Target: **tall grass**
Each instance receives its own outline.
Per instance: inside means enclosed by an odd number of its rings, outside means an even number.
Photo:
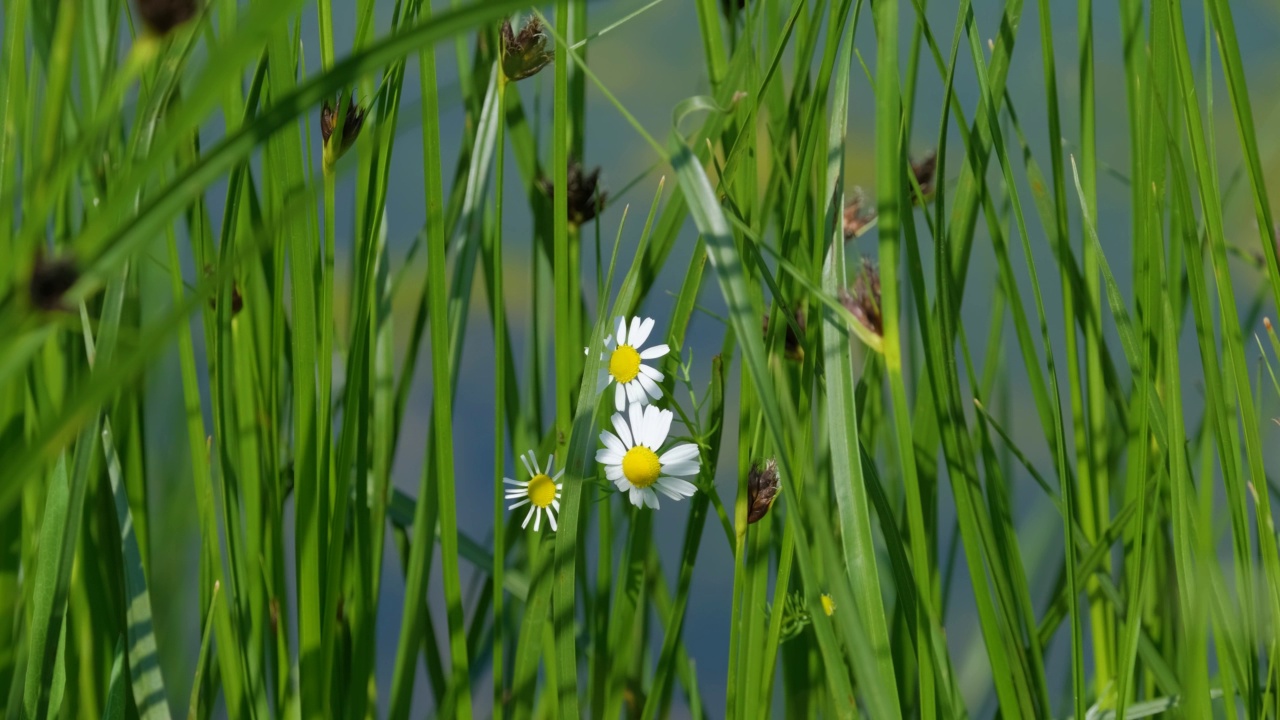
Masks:
[[[1272,147],[1251,95],[1237,24],[1255,17],[1225,1],[954,3],[772,0],[526,5],[508,0],[211,1],[171,31],[140,11],[183,0],[4,0],[0,113],[0,717],[231,717],[739,717],[1280,718],[1280,560],[1272,501],[1280,343],[1269,320],[1280,303],[1280,267],[1265,176]],[[697,493],[648,510],[618,493],[595,458],[614,411],[613,385],[599,393],[605,338],[631,316],[653,317],[662,406],[676,412],[671,437],[698,446]],[[590,53],[594,43],[624,37],[655,13],[677,13],[698,27],[702,94],[674,104],[669,124],[640,121],[652,99],[629,94]],[[603,121],[617,123],[651,169],[608,195],[595,191],[588,140]],[[564,471],[554,518],[535,529],[501,495],[538,472],[515,459],[528,453]],[[424,226],[412,237],[396,237],[397,187],[420,187]],[[420,132],[423,174],[403,178],[392,162]],[[1123,128],[1127,158],[1104,155],[1099,138],[1108,123]],[[493,487],[492,529],[459,521]],[[493,366],[466,368],[464,345],[491,342]],[[1100,67],[1123,72],[1123,97],[1106,97]],[[467,465],[476,445],[493,454],[492,478]],[[1104,25],[1122,34],[1115,58],[1101,38]],[[459,420],[492,404],[480,427]],[[867,148],[853,128],[875,123]]]

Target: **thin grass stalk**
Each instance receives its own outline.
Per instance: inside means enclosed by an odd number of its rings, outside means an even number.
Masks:
[[[569,53],[566,41],[557,41],[555,53],[552,150],[553,164],[554,277],[556,294],[554,339],[556,363],[556,453],[568,463],[576,461],[569,453],[570,436],[573,432],[573,389],[577,380],[575,354],[572,346],[574,305],[580,300],[580,278],[572,274],[568,209],[567,170],[571,145],[568,84]],[[574,629],[576,618],[576,584],[577,536],[584,523],[578,500],[581,490],[581,479],[567,471],[562,496],[561,530],[556,534],[552,599],[552,616],[555,639],[555,661],[558,684],[553,690],[564,717],[578,717],[577,665]],[[556,7],[556,26],[570,32],[570,0],[558,0]]]
[[[1222,342],[1226,388],[1223,409],[1234,431],[1237,411],[1244,421],[1241,425],[1249,477],[1263,477],[1260,436],[1243,353],[1243,346],[1232,282],[1226,256],[1222,210],[1219,202],[1204,202],[1203,207],[1208,252],[1217,290],[1217,300],[1222,320]],[[1247,637],[1255,637],[1255,590],[1250,533],[1246,516],[1248,500],[1241,471],[1235,459],[1239,457],[1239,433],[1232,431],[1229,436],[1235,453],[1222,459],[1224,466],[1224,481],[1232,530],[1236,585],[1241,607],[1240,619]],[[1219,189],[1216,166],[1211,160],[1212,151],[1196,97],[1188,52],[1185,47],[1177,47],[1175,56],[1198,191],[1202,198],[1217,198]],[[1256,673],[1248,672],[1244,690],[1252,712],[1257,709]],[[1175,5],[1170,7],[1171,26],[1175,37],[1185,37],[1181,8]],[[1249,664],[1256,662],[1254,652],[1248,652]],[[1227,642],[1228,650],[1235,643]]]
[[[493,592],[492,668],[493,680],[493,720],[502,720],[505,714],[505,658],[504,577],[506,548],[504,506],[505,487],[503,481],[506,458],[505,432],[508,421],[506,402],[506,369],[503,360],[508,355],[504,291],[503,238],[506,126],[506,96],[508,81],[499,66],[494,69],[497,78],[497,107],[504,109],[498,115],[495,148],[495,228],[491,235],[489,281],[492,297],[495,368],[494,377],[494,498],[493,562],[491,573]]]
[[[879,3],[872,8],[877,41],[877,74],[875,87],[876,125],[879,136],[876,149],[879,256],[881,270],[884,355],[896,431],[898,458],[902,465],[912,557],[917,587],[925,589],[933,588],[930,558],[930,538],[934,536],[926,527],[922,511],[922,490],[912,441],[911,414],[907,399],[902,371],[903,341],[900,335],[900,309],[904,293],[899,289],[900,191],[902,186],[900,92],[897,58],[898,18],[897,7],[891,3]],[[935,717],[937,705],[933,661],[928,653],[919,654],[919,711],[924,719]],[[931,605],[930,592],[921,597],[920,612],[917,616],[916,647],[926,647],[929,641],[924,630]]]
[[[1079,478],[1081,520],[1086,539],[1091,543],[1097,541],[1099,530],[1110,521],[1111,480],[1107,460],[1111,452],[1110,434],[1103,363],[1102,329],[1096,322],[1086,322],[1084,335],[1085,371],[1083,387],[1087,396],[1087,442],[1077,442],[1077,466],[1089,469],[1087,474]],[[1081,152],[1079,162],[1083,195],[1090,217],[1097,217],[1097,138],[1093,46],[1093,0],[1078,0]],[[1097,583],[1091,582],[1084,588],[1090,599],[1090,621],[1093,638],[1094,673],[1094,692],[1100,698],[1115,684],[1116,630],[1115,614],[1097,592]],[[1085,299],[1090,317],[1100,317],[1101,304],[1097,254],[1087,242],[1082,249]],[[1110,572],[1111,564],[1107,561],[1103,571]],[[1072,377],[1072,385],[1078,384],[1078,378]]]
[[[427,578],[425,564],[433,554],[436,520],[432,509],[436,502],[431,483],[432,457],[428,451],[424,458],[413,522],[413,543],[409,554],[403,610],[404,621],[398,642],[387,715],[395,720],[408,717],[417,663],[417,655],[425,624],[429,621],[424,601]],[[441,144],[435,48],[424,44],[418,55],[423,106],[424,187],[429,251],[428,277],[425,292],[432,335],[433,364],[443,354],[437,346],[438,333],[434,325],[443,320],[432,296],[446,281],[442,247],[431,253],[430,245],[443,245],[446,237],[440,151]],[[437,403],[448,385],[437,383],[432,375]],[[431,17],[430,4],[422,8],[422,17]],[[431,667],[431,656],[428,652],[428,667]]]

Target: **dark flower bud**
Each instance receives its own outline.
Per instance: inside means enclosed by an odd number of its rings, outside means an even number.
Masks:
[[[231,309],[233,318],[243,309],[243,298],[238,286],[238,284],[233,284],[231,300]],[[217,296],[211,296],[209,300],[210,309],[216,312],[217,308]]]
[[[802,361],[804,357],[803,340],[802,336],[796,334],[796,326],[803,334],[807,328],[807,322],[805,313],[801,308],[797,307],[794,314],[795,328],[788,322],[786,329],[785,351],[788,358],[797,362]],[[763,335],[767,336],[769,331],[769,315],[765,314],[762,326]]]
[[[602,169],[598,167],[587,173],[578,159],[570,158],[567,170],[567,192],[568,218],[570,223],[576,226],[580,226],[595,218],[603,207],[607,198],[607,193],[599,186],[599,176]],[[554,183],[552,179],[544,176],[539,181],[539,186],[548,197],[554,200]]]
[[[340,157],[354,144],[363,126],[367,113],[366,109],[357,104],[353,96],[347,104],[345,116],[341,133],[341,141],[335,151],[329,142],[337,127],[338,113],[334,105],[326,99],[323,103],[322,107],[320,128],[326,154],[332,153],[332,161]]]
[[[871,261],[863,258],[861,269],[850,292],[841,293],[840,303],[869,331],[877,337],[883,337],[883,322],[881,310],[881,285],[878,267]]]
[[[721,0],[722,10],[726,17],[732,19],[735,15],[744,11],[746,7],[746,0]]]
[[[865,196],[861,188],[855,186],[852,190],[851,197],[847,200],[843,212],[843,229],[846,242],[859,237],[866,232],[877,215],[874,207]]]
[[[920,159],[911,161],[911,169],[922,194],[915,197],[914,201],[918,203],[927,199],[933,195],[935,187],[935,176],[937,165],[937,156],[936,151],[931,151]]]
[[[233,317],[239,313],[243,307],[243,299],[238,284],[233,281],[231,293],[231,308]],[[216,294],[209,296],[209,305],[210,309],[216,312],[217,308],[217,297]],[[213,269],[211,265],[205,265],[205,274],[210,277],[213,273]]]
[[[199,13],[199,3],[195,0],[136,0],[137,10],[144,24],[154,33],[161,36],[166,35],[176,27],[194,18]]]
[[[500,28],[501,42],[501,58],[503,73],[508,80],[517,81],[534,75],[554,59],[554,53],[547,50],[548,37],[538,17],[532,17],[516,35],[508,18],[504,20]]]
[[[767,459],[762,464],[758,461],[754,463],[748,476],[748,524],[752,524],[763,518],[768,512],[779,490],[780,485],[777,464],[774,459]]]
[[[63,301],[63,297],[79,280],[80,274],[75,261],[69,257],[48,260],[41,252],[36,259],[29,287],[30,300],[35,307],[45,311],[68,310]]]

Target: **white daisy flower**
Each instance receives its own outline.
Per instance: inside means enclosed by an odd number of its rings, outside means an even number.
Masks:
[[[557,531],[556,513],[561,509],[558,501],[561,496],[563,469],[552,477],[554,455],[549,456],[545,470],[539,467],[535,454],[532,450],[519,457],[531,476],[527,483],[504,478],[503,482],[510,486],[506,491],[505,500],[520,500],[509,505],[508,509],[513,510],[527,504],[531,506],[520,527],[525,528],[533,517],[535,531],[539,530],[542,515],[545,510],[552,531]]]
[[[618,412],[622,412],[628,403],[646,405],[651,397],[654,401],[662,397],[662,390],[657,384],[665,378],[661,372],[644,364],[642,360],[654,360],[665,356],[669,351],[668,345],[663,344],[641,349],[656,322],[651,318],[632,317],[629,330],[625,318],[619,316],[616,339],[611,334],[604,342],[605,352],[600,355],[606,366],[599,373],[597,392],[603,392],[611,382],[616,382],[615,405]]]
[[[616,413],[611,418],[616,434],[604,430],[599,437],[605,446],[597,451],[596,460],[604,466],[606,476],[620,491],[627,492],[632,505],[657,509],[659,505],[655,489],[674,500],[692,496],[697,488],[682,477],[696,477],[700,466],[698,446],[691,443],[680,444],[659,455],[667,438],[673,416],[673,412],[650,405],[643,407],[634,403],[629,406],[629,420]]]

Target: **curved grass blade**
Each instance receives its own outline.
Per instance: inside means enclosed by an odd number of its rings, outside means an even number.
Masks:
[[[214,632],[215,610],[220,598],[221,584],[215,582],[212,592],[212,598],[204,625],[204,631],[199,651],[189,705],[188,720],[198,720],[198,714],[201,685],[205,673],[204,668],[209,655],[209,649]]]

